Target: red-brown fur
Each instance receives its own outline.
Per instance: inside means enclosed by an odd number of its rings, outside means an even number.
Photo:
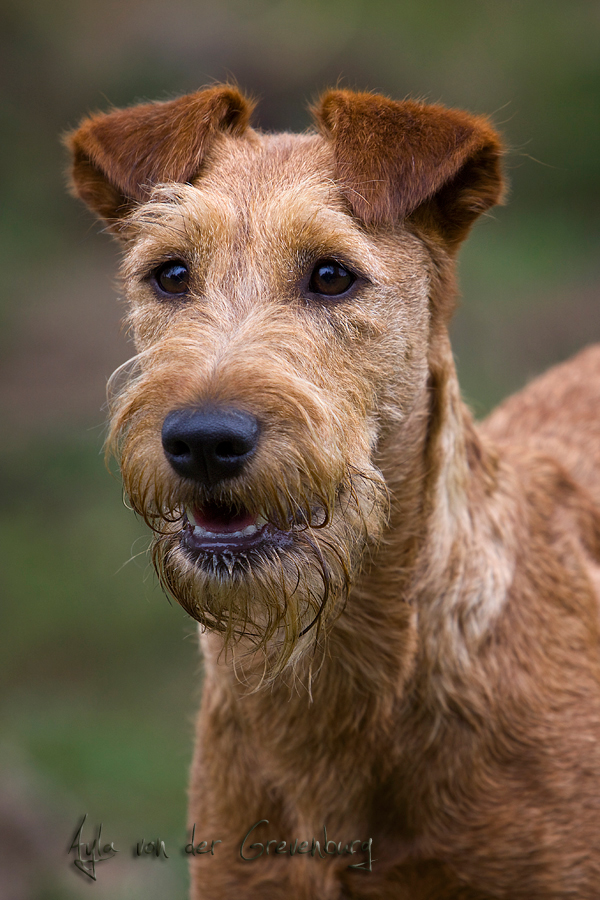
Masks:
[[[190,795],[190,819],[199,840],[220,839],[214,854],[193,857],[193,900],[342,900],[457,900],[595,898],[600,895],[600,441],[600,348],[591,348],[531,384],[476,428],[460,398],[446,327],[455,304],[454,254],[475,218],[501,198],[500,143],[488,121],[453,110],[344,91],[328,92],[315,110],[320,134],[264,136],[247,127],[250,107],[236,90],[225,85],[174,101],[91,117],[71,137],[74,189],[119,235],[126,251],[124,284],[132,305],[131,322],[139,355],[131,382],[113,401],[112,435],[132,502],[157,531],[156,562],[167,587],[202,624],[206,672]],[[329,521],[307,529],[294,590],[281,572],[248,573],[249,585],[200,577],[178,554],[183,505],[200,490],[171,472],[160,447],[160,427],[166,413],[208,400],[259,413],[268,432],[250,469],[227,489],[245,508],[278,509],[289,495],[308,506],[316,496]],[[361,262],[369,279],[352,300],[322,308],[299,299],[297,283],[288,273],[308,251],[328,257],[337,247]],[[373,840],[372,872],[348,869],[359,857],[271,856],[245,862],[238,851],[246,831],[263,818],[251,841],[322,838],[323,823],[333,841]],[[158,303],[139,272],[168,251],[194,258],[194,281],[185,305]],[[304,632],[322,571],[331,573],[319,625]],[[235,638],[250,622],[265,634]]]

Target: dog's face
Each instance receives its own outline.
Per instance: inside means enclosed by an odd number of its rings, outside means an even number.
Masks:
[[[154,560],[164,584],[194,618],[232,639],[243,634],[268,650],[275,670],[312,641],[340,608],[350,586],[385,526],[389,494],[381,464],[381,448],[388,435],[401,433],[415,415],[424,420],[437,253],[448,257],[483,204],[491,205],[490,171],[497,166],[498,145],[469,116],[436,122],[429,112],[417,124],[411,154],[427,132],[430,158],[410,165],[419,186],[407,182],[391,146],[390,123],[400,108],[404,134],[421,107],[341,92],[327,96],[318,113],[322,134],[266,136],[246,129],[247,107],[232,89],[217,88],[168,104],[136,108],[88,121],[71,139],[76,158],[75,183],[80,194],[111,223],[125,243],[123,279],[137,351],[126,384],[113,396],[110,443],[119,455],[125,486],[133,505],[155,530]],[[462,129],[467,147],[450,174],[440,173]],[[165,147],[164,130],[172,144],[167,156],[147,147]],[[451,193],[447,186],[458,172],[461,180]]]
[[[377,540],[386,512],[386,489],[373,458],[386,409],[402,419],[426,379],[427,273],[422,245],[410,235],[395,241],[370,239],[346,211],[333,179],[332,154],[321,136],[219,138],[201,177],[193,184],[161,188],[131,215],[124,281],[137,347],[137,373],[114,403],[112,424],[126,487],[134,505],[157,530],[156,560],[169,588],[191,614],[210,625],[272,638],[276,633],[290,649],[326,603],[328,615],[343,596],[364,555],[367,542]],[[405,318],[406,328],[394,327],[399,314]]]

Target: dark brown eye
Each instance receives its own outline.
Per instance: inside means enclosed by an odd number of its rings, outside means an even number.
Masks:
[[[182,294],[188,291],[190,276],[188,268],[186,264],[180,260],[170,260],[157,268],[153,274],[154,280],[162,292],[169,294]]]
[[[341,264],[332,259],[324,259],[318,261],[312,272],[308,287],[312,293],[329,297],[339,297],[347,292],[356,280],[356,276]]]

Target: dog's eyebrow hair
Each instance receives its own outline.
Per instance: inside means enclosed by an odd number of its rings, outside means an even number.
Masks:
[[[149,201],[132,212],[128,219],[128,224],[140,229],[183,221],[187,227],[202,227],[206,224],[212,231],[217,227],[232,227],[238,220],[239,212],[230,196],[217,194],[213,191],[204,191],[192,185],[165,185],[157,188]]]
[[[322,248],[332,255],[340,254],[348,257],[348,261],[376,280],[385,280],[386,274],[379,258],[373,251],[372,245],[362,231],[359,223],[353,222],[344,211],[330,207],[315,201],[313,205],[297,196],[297,191],[292,191],[289,198],[284,198],[283,212],[271,200],[268,205],[268,211],[260,226],[264,229],[271,223],[273,235],[283,232],[288,233],[287,242],[289,247],[309,250]],[[272,220],[269,211],[273,211]]]
[[[277,197],[277,203],[271,198],[265,201],[258,219],[258,229],[265,237],[285,231],[289,232],[289,247],[309,250],[347,257],[347,262],[376,281],[385,281],[386,273],[359,224],[350,220],[344,211],[325,205],[316,198],[311,204],[296,187]],[[134,229],[144,233],[147,241],[154,232],[161,244],[165,235],[171,230],[174,240],[173,252],[184,252],[193,245],[198,233],[217,238],[219,231],[224,241],[235,235],[243,221],[249,219],[247,211],[237,206],[230,194],[222,196],[213,190],[205,191],[195,186],[160,186],[151,200],[132,214],[129,221]],[[161,248],[157,252],[148,246],[149,261],[127,269],[127,274],[132,277],[143,277],[152,267],[154,258],[158,262],[170,252]]]

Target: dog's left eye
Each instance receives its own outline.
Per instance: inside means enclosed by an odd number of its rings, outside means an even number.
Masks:
[[[182,260],[169,260],[157,268],[153,274],[153,279],[161,291],[168,294],[182,294],[188,291],[190,275],[187,265]]]
[[[339,297],[343,295],[349,290],[356,280],[356,276],[344,266],[332,259],[324,259],[317,262],[312,272],[308,287],[311,292],[315,294],[330,297]]]

